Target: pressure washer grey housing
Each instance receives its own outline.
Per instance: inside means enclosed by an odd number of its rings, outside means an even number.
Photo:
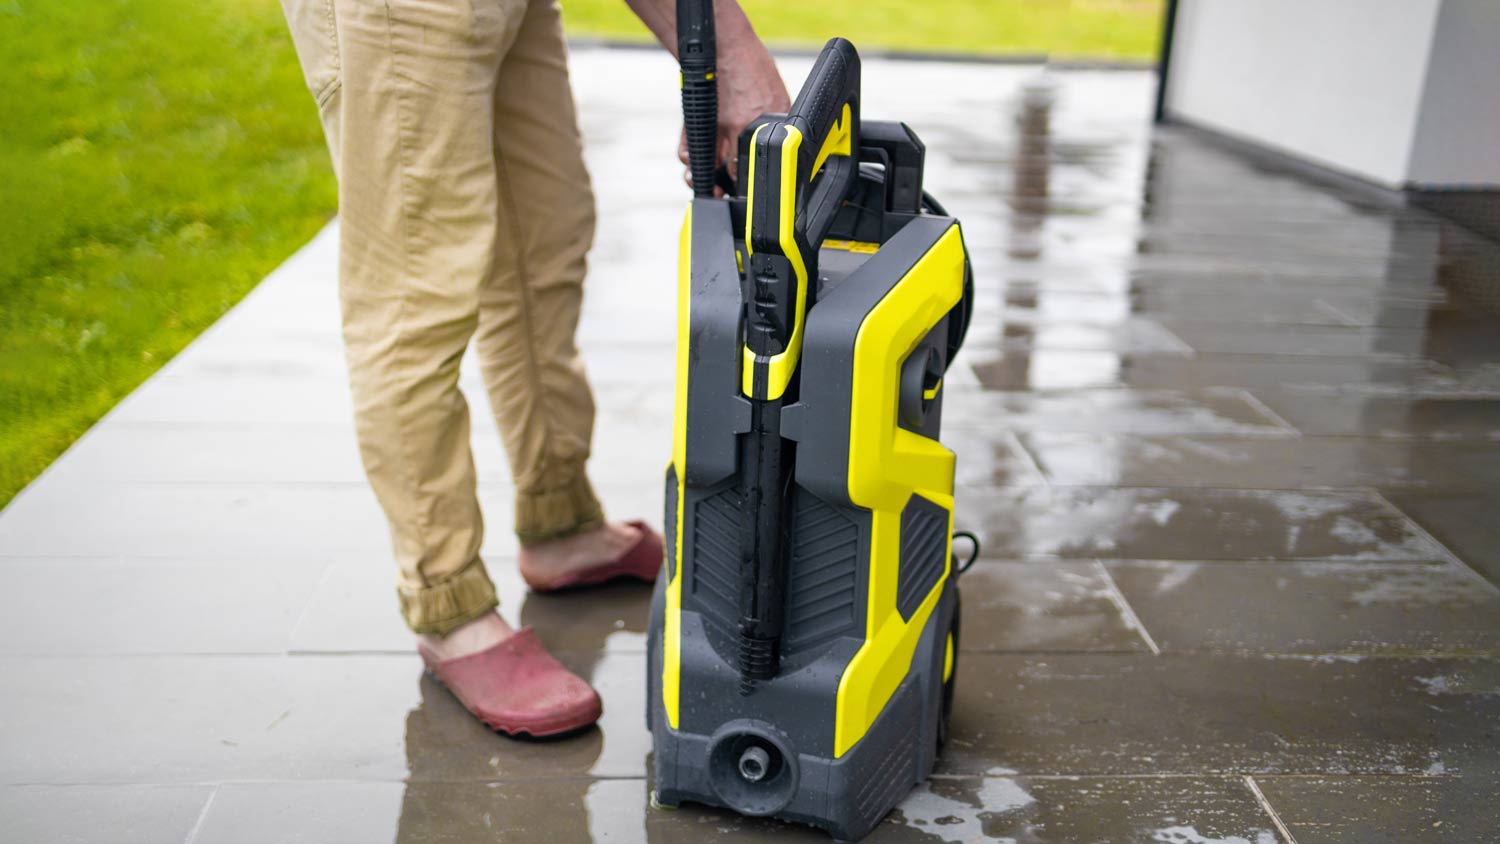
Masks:
[[[652,600],[648,638],[647,721],[653,735],[654,792],[659,803],[699,802],[816,825],[841,838],[860,839],[931,770],[947,732],[958,653],[959,595],[952,569],[953,454],[938,443],[944,375],[963,338],[972,304],[967,255],[957,222],[922,190],[923,145],[905,124],[859,120],[859,59],[851,44],[837,38],[825,48],[789,115],[764,115],[740,138],[740,188],[718,199],[699,189],[682,235],[674,450],[666,481],[667,563]]]

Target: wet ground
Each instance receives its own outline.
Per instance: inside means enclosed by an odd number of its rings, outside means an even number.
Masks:
[[[933,782],[910,796],[870,841],[1173,842],[1180,844],[1500,842],[1500,590],[1500,471],[1500,248],[1430,216],[1314,186],[1174,130],[1152,132],[1150,74],[870,61],[865,68],[866,115],[905,118],[929,144],[928,186],[963,220],[978,283],[977,321],[948,381],[947,439],[959,456],[959,522],[982,535],[985,556],[963,580],[966,624],[952,743]],[[557,744],[514,743],[483,730],[423,674],[396,614],[386,530],[357,463],[336,323],[334,234],[330,229],[120,407],[0,515],[0,562],[11,598],[0,618],[0,839],[21,842],[688,842],[826,839],[812,832],[703,809],[649,807],[642,683],[647,589],[620,585],[577,596],[529,596],[513,570],[506,469],[493,425],[478,412],[475,446],[489,526],[486,552],[510,619],[529,624],[605,695],[601,729]],[[654,53],[586,50],[574,62],[602,217],[582,335],[602,411],[592,471],[613,514],[657,516],[669,436],[675,241],[685,196],[676,162],[675,68]],[[788,79],[801,79],[808,61],[786,61]],[[471,366],[463,383],[483,408]]]

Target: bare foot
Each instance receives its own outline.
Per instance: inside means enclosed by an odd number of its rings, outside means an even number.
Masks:
[[[510,637],[515,631],[497,612],[491,612],[452,631],[445,637],[430,635],[419,635],[418,639],[440,659],[444,661],[483,651]]]
[[[559,539],[522,547],[518,559],[518,565],[524,578],[531,583],[555,582],[571,574],[615,561],[628,552],[641,538],[642,532],[632,525],[609,522],[588,531]]]

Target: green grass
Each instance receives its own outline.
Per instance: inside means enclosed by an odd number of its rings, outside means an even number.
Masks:
[[[762,38],[773,45],[818,46],[837,34],[862,47],[995,55],[1019,54],[1042,55],[1054,58],[1155,61],[1158,49],[1164,0],[740,0]],[[562,0],[565,19],[571,35],[646,41],[652,38],[621,0]]]
[[[305,90],[277,0],[0,0],[0,259],[0,506],[126,394],[231,306],[329,219],[337,204],[333,179],[311,98]]]

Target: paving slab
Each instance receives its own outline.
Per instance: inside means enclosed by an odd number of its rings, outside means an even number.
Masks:
[[[194,842],[252,844],[268,833],[278,842],[332,844],[393,840],[407,844],[476,840],[525,843],[541,836],[556,842],[672,842],[827,841],[827,837],[807,827],[741,816],[691,803],[673,811],[650,806],[647,781],[637,779],[406,785],[395,783],[265,783],[224,785],[217,793]],[[1242,780],[1227,778],[985,778],[941,778],[914,791],[866,840],[872,844],[943,844],[990,840],[1064,844],[1105,841],[1150,844],[1165,842],[1239,841],[1267,844],[1281,842],[1269,819]]]
[[[16,601],[0,618],[0,655],[39,656],[174,654],[284,654],[295,628],[329,562],[326,558],[289,556],[255,560],[212,558],[0,558],[0,576],[17,595],[55,596],[57,600]],[[60,623],[69,616],[87,619],[87,624]]]
[[[1500,584],[1500,522],[1495,517],[1500,511],[1500,490],[1483,495],[1420,495],[1394,491],[1386,494],[1391,502],[1493,583]]]
[[[1198,844],[1205,841],[1256,844],[1279,844],[1282,840],[1246,785],[1239,778],[1123,778],[943,777],[916,789],[866,840],[875,844],[906,842],[949,844],[988,841],[1046,844]],[[828,841],[825,837],[771,821],[741,818],[721,811],[689,806],[673,813],[653,812],[646,817],[648,841]]]
[[[1192,355],[1193,349],[1165,327],[1151,319],[1117,320],[1112,324],[1061,320],[1037,321],[1007,313],[995,321],[1004,325],[998,336],[987,336],[976,333],[965,338],[965,346],[977,351],[999,349],[1008,350],[1051,349],[1107,351],[1122,353]],[[976,319],[984,320],[987,314],[976,308]]]
[[[1298,844],[1445,844],[1449,842],[1500,843],[1500,805],[1494,798],[1500,791],[1500,779],[1489,777],[1460,778],[1447,776],[1415,777],[1256,777],[1254,781]]]
[[[0,817],[3,821],[6,840],[31,844],[76,844],[80,842],[112,842],[116,844],[157,844],[189,841],[215,789],[209,785],[22,785],[0,786]]]
[[[979,535],[986,557],[1005,558],[1034,556],[1196,560],[1307,559],[1429,562],[1448,560],[1447,551],[1376,493],[1357,491],[1342,492],[1212,489],[1083,487],[962,487],[955,493],[959,505],[954,524]]]
[[[1215,324],[1211,325],[1180,323],[1171,323],[1172,331],[1195,351],[1228,354],[1267,354],[1330,357],[1374,357],[1385,358],[1422,357],[1426,331],[1409,329],[1336,326]]]
[[[54,473],[79,486],[94,484],[365,484],[365,474],[347,420],[266,425],[228,422],[118,422],[93,429],[72,448],[72,459],[55,466]],[[627,483],[661,472],[666,463],[660,457],[670,450],[671,432],[668,412],[646,416],[611,413],[597,428],[592,444],[592,476],[598,484]],[[472,451],[480,484],[511,487],[509,468],[498,431],[486,405],[471,407]]]
[[[638,581],[619,581],[590,591],[588,601],[578,601],[576,595],[533,593],[522,582],[513,558],[506,556],[486,557],[487,568],[496,588],[504,615],[536,628],[548,647],[583,653],[599,651],[643,653],[651,587]],[[369,652],[415,652],[413,639],[403,625],[390,623],[397,606],[396,591],[386,576],[389,560],[372,557],[344,557],[329,563],[291,634],[289,650],[300,653]]]
[[[966,655],[954,711],[953,738],[938,767],[943,774],[1036,773],[1077,775],[1394,774],[1446,773],[1485,777],[1495,773],[1494,731],[1500,724],[1500,661],[1423,658],[1393,659],[1327,656],[1163,655],[1048,654],[1044,655]]]
[[[1412,359],[1333,359],[1271,355],[1252,356],[1199,354],[1189,357],[1048,349],[1044,350],[963,353],[984,389],[1003,391],[1048,391],[1112,387],[1126,387],[1153,390],[1177,388],[1194,389],[1222,387],[1307,386],[1350,390],[1366,384],[1371,391],[1433,391],[1453,389],[1451,377],[1431,361]]]
[[[6,730],[0,737],[0,784],[198,783],[243,780],[307,779],[312,780],[447,781],[537,777],[642,776],[650,740],[644,728],[643,656],[562,652],[558,657],[595,685],[608,702],[600,727],[564,743],[518,742],[498,736],[465,714],[456,699],[424,674],[416,655],[264,656],[0,657],[8,682]]]
[[[948,428],[963,429],[1027,431],[1039,430],[1100,433],[1166,434],[1171,433],[1206,433],[1274,436],[1289,436],[1295,433],[1260,407],[1244,391],[1231,388],[1209,388],[1201,391],[1081,390],[1064,393],[965,392],[945,400],[943,421]]]
[[[961,652],[1056,651],[1144,652],[1152,649],[1131,612],[1115,590],[1108,573],[1095,561],[1001,562],[986,560],[977,562],[962,575],[963,624],[960,642]]]
[[[1416,653],[1479,654],[1500,654],[1500,591],[1463,565],[1426,565],[1307,562],[1279,565],[1269,572],[1263,564],[1206,564],[1190,562],[1133,561],[1104,563],[1119,590],[1162,652],[1201,650],[1329,655],[1333,654],[1398,656]]]
[[[321,554],[363,554],[390,561],[389,530],[373,494],[363,482],[333,484],[142,484],[42,486],[15,500],[0,523],[0,553],[9,556],[106,556],[120,554],[144,557],[227,557],[243,559]],[[626,518],[653,517],[662,510],[661,466],[629,485],[599,485],[595,488],[608,514]],[[486,527],[484,554],[514,554],[512,497],[507,486],[479,486]]]
[[[1205,436],[1135,437],[1037,431],[1020,434],[1020,441],[1052,484],[1096,486],[1194,487],[1315,490],[1368,487],[1424,489],[1444,491],[1476,491],[1493,482],[1488,466],[1475,466],[1500,457],[1500,446],[1319,437],[1276,439]]]
[[[1280,389],[1257,389],[1254,395],[1305,435],[1344,435],[1376,438],[1465,439],[1500,441],[1500,403],[1495,397],[1475,398],[1410,397],[1377,395],[1331,395],[1321,392]]]

